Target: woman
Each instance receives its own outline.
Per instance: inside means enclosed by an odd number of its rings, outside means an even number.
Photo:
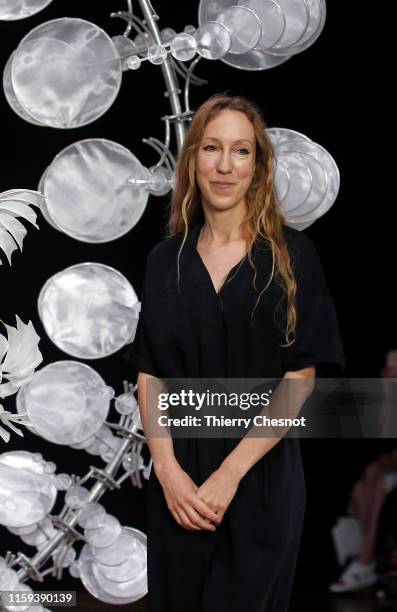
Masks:
[[[314,379],[316,365],[344,368],[344,359],[334,308],[313,243],[303,233],[287,227],[275,197],[273,151],[260,114],[253,104],[240,97],[217,94],[204,103],[194,115],[178,161],[176,187],[173,194],[169,224],[170,236],[152,250],[148,257],[145,280],[141,298],[142,308],[134,344],[142,425],[147,431],[146,384],[151,376],[163,378],[288,378]],[[305,487],[298,439],[278,437],[252,438],[147,437],[154,465],[147,488],[148,574],[149,600],[153,612],[286,612],[296,564],[305,507]]]

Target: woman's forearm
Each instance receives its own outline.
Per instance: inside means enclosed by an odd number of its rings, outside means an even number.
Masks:
[[[221,463],[220,469],[232,475],[236,480],[240,481],[254,464],[271,450],[285,435],[288,431],[289,427],[278,428],[278,436],[271,436],[272,427],[264,431],[262,426],[253,426]],[[302,370],[286,373],[273,395],[270,410],[274,418],[295,418],[299,413],[303,405],[312,392],[315,378],[315,367],[311,366]],[[299,383],[289,381],[292,377],[302,379]]]
[[[153,377],[139,371],[137,382],[138,386],[138,401],[142,425],[145,436],[151,455],[155,472],[158,473],[165,468],[170,465],[177,463],[174,453],[172,437],[166,431],[164,427],[158,430],[157,436],[153,428],[152,418],[150,421],[150,416],[148,408],[148,400],[147,393],[148,381],[151,380],[154,385],[157,380]]]

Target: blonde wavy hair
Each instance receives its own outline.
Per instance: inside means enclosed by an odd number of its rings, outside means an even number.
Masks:
[[[255,104],[241,96],[234,96],[226,94],[216,94],[203,103],[194,114],[182,146],[176,169],[176,184],[172,195],[168,225],[168,237],[182,231],[184,235],[178,254],[178,284],[179,282],[179,258],[188,234],[189,227],[203,218],[200,192],[196,182],[196,156],[207,124],[225,109],[243,112],[253,125],[256,139],[256,161],[254,177],[246,195],[247,213],[242,223],[242,232],[246,239],[248,260],[254,271],[253,285],[258,295],[252,315],[262,295],[273,279],[283,288],[288,303],[285,330],[285,348],[294,343],[296,330],[296,281],[292,270],[290,257],[282,228],[286,220],[280,208],[275,191],[275,182],[274,153],[272,144],[266,132],[266,124],[260,111]],[[266,285],[260,292],[255,284],[257,272],[252,257],[252,248],[255,241],[261,239],[270,247],[272,255],[272,272]]]

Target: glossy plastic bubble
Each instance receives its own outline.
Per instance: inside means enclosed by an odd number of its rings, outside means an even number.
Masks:
[[[44,23],[36,27],[24,37],[16,50],[12,61],[11,74],[13,89],[18,100],[28,113],[41,123],[56,128],[67,128],[78,127],[91,123],[101,116],[110,108],[118,93],[121,81],[122,70],[119,55],[110,37],[100,28],[94,24],[84,20],[75,18],[61,18]]]
[[[340,177],[338,168],[335,161],[327,150],[319,144],[312,141],[301,141],[297,142],[280,144],[278,147],[278,154],[289,153],[300,159],[306,160],[309,166],[314,163],[319,165],[325,178],[324,185],[321,198],[319,192],[316,205],[309,210],[306,206],[299,210],[299,218],[298,211],[294,211],[293,215],[298,223],[304,223],[318,218],[323,215],[331,208],[337,197],[340,184]]]
[[[276,149],[280,144],[293,141],[300,140],[310,141],[310,138],[303,134],[294,130],[283,128],[274,127],[272,128],[267,128],[266,132],[270,139],[273,145]]]
[[[154,166],[148,169],[149,173],[149,181],[148,188],[151,193],[157,196],[161,196],[167,194],[172,188],[173,175],[167,167],[161,166]]]
[[[14,569],[6,567],[0,567],[0,593],[5,590],[14,590],[14,589],[18,583],[18,577],[17,573]]]
[[[250,9],[256,14],[260,21],[262,28],[262,35],[256,47],[259,50],[265,50],[270,48],[278,42],[284,34],[286,26],[286,18],[284,13],[275,0],[238,0],[236,4]]]
[[[229,52],[225,56],[220,58],[224,63],[233,67],[249,71],[260,71],[272,68],[282,64],[289,59],[289,56],[280,56],[272,55],[264,51],[254,49],[238,55]],[[236,0],[200,0],[198,17],[200,26],[210,21],[218,21],[217,17],[224,10],[234,6],[237,3]],[[260,47],[260,41],[258,38],[258,44]]]
[[[139,69],[141,65],[142,61],[137,55],[134,55],[129,57],[126,61],[126,65],[128,69],[135,70]]]
[[[139,537],[135,537],[135,545],[133,551],[126,561],[118,566],[111,567],[97,562],[94,556],[93,572],[104,590],[108,593],[114,596],[134,596],[140,590],[146,581],[146,541],[141,541]]]
[[[61,565],[64,568],[68,566],[75,561],[76,555],[76,550],[68,544],[62,542],[58,547],[51,555],[54,561],[57,565]]]
[[[28,534],[21,534],[20,536],[23,541],[27,544],[38,547],[44,544],[51,538],[56,535],[57,532],[53,525],[51,520],[47,517],[43,518],[36,527],[34,531]]]
[[[322,201],[328,188],[328,179],[320,163],[313,157],[310,154],[291,152],[289,156],[283,156],[284,161],[288,164],[291,157],[303,162],[309,170],[312,177],[312,186],[307,198],[301,203],[299,207],[294,209],[288,216],[289,219],[298,215],[300,221],[304,221],[308,220],[307,215],[311,215],[318,207]]]
[[[53,0],[0,0],[0,20],[5,20],[9,21],[23,19],[35,14],[47,7]]]
[[[170,44],[170,51],[172,56],[176,59],[183,61],[188,61],[192,59],[196,55],[197,49],[197,44],[195,39],[192,35],[185,33],[181,33],[174,37]]]
[[[46,332],[54,344],[70,355],[84,359],[97,359],[113,354],[123,346],[134,340],[139,313],[139,303],[135,292],[128,280],[119,272],[111,267],[96,263],[85,263],[72,266],[56,274],[47,281],[41,290],[38,299],[38,307],[39,315]],[[101,394],[96,392],[99,401]]]
[[[80,510],[77,517],[77,522],[81,527],[91,529],[98,529],[104,524],[106,516],[106,512],[104,508],[101,504],[94,502],[89,503]]]
[[[10,612],[30,612],[34,611],[35,607],[30,606],[30,604],[26,603],[19,603],[19,602],[14,605],[10,603],[3,603],[4,609]],[[21,596],[19,598],[22,602],[22,593],[33,593],[32,588],[28,585],[24,583],[18,583],[13,590],[21,592]],[[0,596],[0,602],[1,600],[1,594]]]
[[[291,50],[292,46],[298,43],[303,37],[309,25],[310,19],[308,0],[276,0],[286,17],[286,27],[281,39],[267,51],[272,54],[289,55],[294,54]]]
[[[252,10],[242,6],[233,6],[221,12],[215,19],[215,21],[226,27],[230,33],[232,41],[229,54],[242,54],[255,48],[258,44],[262,35],[262,27],[259,18]]]
[[[68,489],[65,495],[65,503],[72,509],[80,509],[84,507],[88,503],[89,499],[89,492],[86,488],[82,486],[74,485]]]
[[[54,485],[52,475],[44,473],[42,463],[33,462],[32,453],[24,451],[11,451],[0,455],[0,523],[8,527],[16,528],[29,526],[37,523],[44,518],[47,513],[51,511],[57,497],[57,490]]]
[[[197,43],[197,53],[206,59],[213,60],[219,59],[226,55],[230,49],[232,41],[231,35],[228,29],[223,25],[214,21],[212,21],[204,24],[196,30],[195,36]]]
[[[138,406],[136,398],[133,393],[125,393],[118,396],[115,400],[115,408],[118,413],[123,415],[130,414],[135,410],[136,410]]]
[[[167,50],[161,45],[151,45],[148,50],[147,56],[149,61],[150,62],[155,65],[160,65],[166,60],[167,56]]]
[[[287,155],[282,155],[277,159],[276,184],[277,194],[284,213],[288,214],[292,211],[302,206],[308,198],[312,188],[313,180],[310,170],[305,162],[293,156]],[[283,181],[284,176],[288,183],[286,189],[286,194],[282,193],[284,188]],[[284,168],[284,172],[280,177],[279,169],[280,165],[283,170]]]
[[[121,526],[117,518],[112,515],[107,514],[101,527],[94,529],[85,528],[84,533],[86,539],[89,544],[98,548],[106,547],[114,543],[118,538],[121,532]]]
[[[49,214],[59,228],[67,234],[81,241],[96,243],[108,242],[126,234],[137,224],[144,212],[149,194],[143,183],[131,184],[127,182],[131,177],[141,180],[148,179],[148,171],[128,149],[114,142],[103,139],[90,139],[73,143],[58,153],[46,170],[43,181],[44,193]]]
[[[323,30],[326,18],[326,7],[325,0],[306,0],[306,4],[309,12],[309,19],[307,27],[303,34],[296,43],[291,44],[283,51],[287,51],[290,54],[296,54],[306,49],[315,42]],[[268,52],[278,53],[281,51],[274,47]]]
[[[175,38],[176,34],[175,30],[171,28],[165,28],[160,31],[160,37],[163,44],[165,44],[171,41]]]
[[[137,47],[135,43],[129,38],[121,35],[116,36],[112,37],[113,44],[114,44],[120,57],[122,69],[123,71],[128,70],[128,59],[132,56],[137,54]]]
[[[106,547],[98,548],[96,547],[92,547],[92,553],[95,561],[106,566],[111,567],[118,566],[128,560],[133,555],[136,553],[136,549],[143,546],[131,531],[127,528],[123,527],[119,536],[113,543]],[[131,577],[128,579],[132,579],[132,575]]]
[[[24,401],[29,418],[34,425],[35,433],[56,444],[69,444],[79,442],[98,431],[107,417],[109,406],[108,400],[90,396],[85,393],[81,385],[85,380],[94,378],[104,383],[97,372],[85,364],[73,361],[60,361],[49,364],[35,373],[32,380],[23,387]]]
[[[131,603],[140,599],[146,595],[147,591],[147,577],[146,572],[142,572],[135,586],[133,595],[127,596],[122,596],[122,589],[117,589],[118,596],[112,595],[102,587],[101,574],[98,579],[94,573],[94,565],[95,567],[95,572],[98,576],[98,568],[93,556],[91,546],[85,545],[82,549],[79,559],[80,571],[80,577],[86,589],[96,598],[107,603],[119,605]]]
[[[8,103],[13,110],[19,117],[32,124],[42,126],[43,124],[32,117],[21,105],[15,95],[12,84],[11,77],[11,69],[12,61],[14,53],[12,53],[7,62],[4,69],[3,74],[3,88],[6,99]]]

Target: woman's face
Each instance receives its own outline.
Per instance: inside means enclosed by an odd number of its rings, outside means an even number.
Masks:
[[[201,193],[203,205],[212,208],[224,210],[245,203],[245,196],[251,184],[255,168],[255,151],[256,145],[254,127],[246,115],[242,112],[231,110],[223,110],[212,120],[206,126],[196,157],[196,181]]]

